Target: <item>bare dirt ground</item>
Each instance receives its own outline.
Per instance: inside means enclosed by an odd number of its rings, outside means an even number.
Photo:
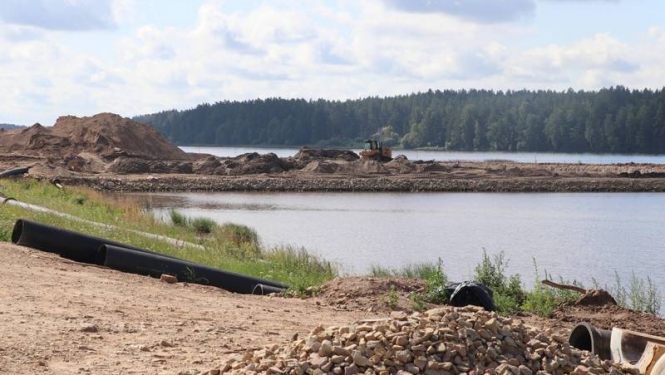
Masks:
[[[397,310],[410,311],[413,306],[409,296],[423,287],[421,282],[410,280],[363,278],[344,278],[334,280],[324,286],[319,296],[305,299],[233,294],[216,288],[183,283],[169,284],[156,279],[128,274],[70,261],[52,254],[0,242],[0,263],[4,265],[0,280],[0,373],[31,374],[205,374],[222,367],[231,356],[273,345],[285,345],[296,336],[303,338],[318,325],[329,326],[347,325],[362,320],[387,318],[391,311],[385,302],[387,292],[392,284],[398,295]],[[561,307],[551,320],[525,314],[516,318],[533,327],[557,333],[565,337],[574,325],[582,321],[590,322],[598,328],[609,329],[615,326],[665,336],[665,322],[659,318],[609,305],[574,304]]]
[[[26,374],[33,373],[56,374],[198,374],[217,367],[230,355],[274,343],[286,343],[295,335],[306,336],[311,329],[322,323],[329,325],[349,324],[357,320],[378,315],[362,310],[345,310],[330,305],[324,300],[242,295],[230,293],[217,288],[184,283],[168,284],[152,278],[133,275],[70,261],[55,255],[0,242],[0,262],[4,268],[0,277],[0,373]]]

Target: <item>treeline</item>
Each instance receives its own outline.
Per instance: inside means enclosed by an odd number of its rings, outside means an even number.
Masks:
[[[153,125],[174,143],[185,145],[255,145],[313,146],[349,145],[371,137],[380,138],[390,145],[407,148],[430,147],[450,150],[481,151],[591,152],[598,153],[665,153],[665,90],[631,90],[618,86],[598,91],[542,91],[440,90],[385,98],[374,97],[343,101],[288,99],[275,98],[244,101],[227,101],[200,105],[193,109],[178,111],[174,110],[136,117],[135,120]]]

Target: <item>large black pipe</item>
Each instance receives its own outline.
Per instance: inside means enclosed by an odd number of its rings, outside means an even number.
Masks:
[[[606,360],[611,359],[612,355],[610,346],[611,338],[611,330],[603,330],[597,329],[588,323],[579,323],[572,329],[568,340],[570,345],[578,349],[588,351],[597,355],[601,359]]]
[[[163,273],[176,275],[178,279],[203,284],[216,286],[231,291],[239,293],[256,293],[263,294],[279,292],[289,287],[282,284],[216,269],[166,255],[158,254],[129,245],[35,222],[23,219],[18,219],[15,224],[12,233],[12,243],[44,251],[58,254],[63,257],[76,261],[106,266],[123,271],[158,277]],[[108,254],[113,258],[107,263]],[[109,251],[109,246],[115,250]]]
[[[23,219],[18,219],[15,224],[12,233],[12,243],[44,251],[58,254],[66,258],[76,261],[101,265],[104,263],[104,256],[98,251],[103,244],[110,244],[140,251],[147,251],[135,247],[106,239],[90,236],[76,232],[43,224]]]
[[[120,246],[105,244],[99,250],[105,260],[103,265],[116,270],[155,277],[165,274],[176,276],[178,280],[194,283],[219,287],[232,292],[247,294],[258,294],[279,293],[289,286],[270,281],[234,273],[179,259],[166,257],[158,254],[138,251]]]
[[[21,168],[17,168],[8,170],[1,172],[0,173],[0,178],[10,177],[12,176],[24,174],[28,172],[31,167],[23,167]]]

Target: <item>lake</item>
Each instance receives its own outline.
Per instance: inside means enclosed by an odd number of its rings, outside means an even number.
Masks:
[[[550,153],[519,153],[497,152],[455,152],[433,151],[403,150],[393,150],[393,156],[404,155],[410,160],[460,161],[474,161],[501,160],[534,163],[575,163],[598,164],[633,163],[642,163],[665,164],[665,155],[627,155],[605,154],[572,154]],[[208,147],[180,146],[185,152],[206,153],[222,157],[234,157],[245,153],[256,152],[262,154],[273,152],[279,157],[295,156],[299,149],[287,148],[265,148],[243,147]],[[354,150],[357,154],[360,149]]]
[[[633,271],[639,278],[648,275],[665,292],[665,275],[661,269],[665,262],[665,194],[653,193],[317,193],[144,193],[138,195],[156,209],[157,215],[165,215],[168,208],[174,208],[190,217],[208,217],[220,222],[232,222],[254,227],[267,247],[285,244],[299,246],[338,264],[344,274],[366,274],[372,265],[395,268],[414,263],[441,261],[451,281],[469,280],[484,251],[491,255],[503,252],[508,260],[507,272],[520,274],[525,285],[530,289],[535,278],[534,258],[542,276],[545,269],[558,281],[560,276],[567,280],[576,279],[591,288],[593,278],[603,285],[615,283],[615,270],[626,285]]]

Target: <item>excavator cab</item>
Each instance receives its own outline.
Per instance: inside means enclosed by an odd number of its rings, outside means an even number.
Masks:
[[[380,146],[380,142],[375,140],[366,140],[364,144],[364,150],[375,150],[379,148]]]
[[[364,143],[364,149],[360,153],[361,158],[364,160],[388,161],[392,160],[392,148],[384,147],[381,141],[373,140],[366,140]]]

